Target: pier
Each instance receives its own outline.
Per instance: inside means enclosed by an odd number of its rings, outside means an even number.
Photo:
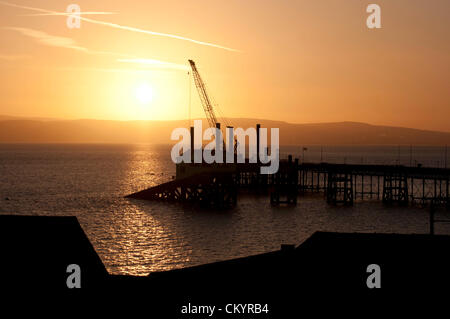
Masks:
[[[297,197],[309,193],[322,193],[329,204],[334,205],[353,205],[354,201],[367,200],[380,200],[387,205],[401,205],[416,204],[427,206],[432,202],[437,206],[443,206],[450,210],[450,169],[423,167],[413,167],[390,165],[363,165],[320,163],[300,163],[290,157],[286,160],[280,160],[280,169],[276,174],[268,175],[263,175],[259,173],[260,164],[245,163],[239,164],[177,164],[177,173],[182,175],[174,180],[127,196],[133,198],[174,202],[195,202],[208,206],[219,208],[230,208],[236,204],[238,193],[249,192],[269,195],[271,204],[276,205],[284,204],[293,205],[297,204]],[[192,172],[191,176],[187,174],[179,172]]]
[[[174,180],[127,196],[129,198],[183,203],[198,204],[204,207],[220,209],[225,208],[230,208],[236,205],[237,196],[236,179],[236,174],[216,173],[200,173],[194,175]]]
[[[318,163],[305,163],[298,166],[300,174],[298,187],[302,193],[311,192],[325,192],[328,198],[333,195],[329,192],[342,192],[346,190],[346,199],[342,202],[350,204],[355,200],[380,200],[389,205],[397,203],[401,205],[414,204],[428,205],[433,201],[436,205],[449,207],[449,199],[450,169],[426,167],[413,167],[393,165],[361,165]],[[336,175],[345,176],[346,188],[334,181]]]
[[[380,200],[387,205],[401,205],[418,204],[427,207],[432,201],[434,206],[450,208],[450,169],[419,166],[386,165],[315,163],[301,163],[291,155],[279,161],[279,170],[273,174],[260,174],[262,165],[258,158],[254,164],[246,158],[243,163],[194,163],[194,127],[191,127],[190,163],[176,163],[176,176],[174,180],[125,196],[138,199],[197,204],[208,208],[227,209],[236,206],[238,193],[245,192],[269,195],[271,205],[296,205],[299,196],[312,192],[323,193],[326,200],[330,205],[342,205],[351,206],[355,201],[366,200]],[[256,140],[257,154],[259,154],[261,125],[256,124]],[[220,130],[220,123],[216,123],[216,128]]]

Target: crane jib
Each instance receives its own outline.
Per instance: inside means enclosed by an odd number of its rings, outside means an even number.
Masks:
[[[193,75],[195,84],[206,116],[208,123],[210,127],[216,127],[217,123],[217,119],[212,106],[211,100],[206,90],[206,87],[199,73],[193,60],[189,60]]]

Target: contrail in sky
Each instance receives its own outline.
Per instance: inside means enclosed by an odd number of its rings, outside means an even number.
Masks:
[[[66,12],[63,12],[59,13],[45,13],[33,14],[29,14],[19,15],[22,16],[70,16],[74,14],[72,13]],[[77,15],[111,15],[116,14],[118,13],[112,12],[76,12]]]
[[[37,30],[27,28],[7,27],[2,27],[1,29],[16,31],[26,36],[33,38],[38,42],[43,45],[64,48],[80,51],[87,54],[102,55],[112,55],[123,58],[116,60],[119,62],[131,63],[145,65],[154,68],[189,70],[188,66],[154,59],[149,59],[137,58],[133,56],[113,52],[92,50],[79,45],[75,40],[66,37],[56,36]],[[24,56],[10,56],[0,55],[0,59],[7,60],[16,60],[26,57]]]
[[[133,27],[92,19],[80,16],[77,16],[80,20],[92,23],[94,24],[107,26],[118,29],[126,30],[134,32],[165,37],[191,42],[196,44],[218,48],[234,52],[242,52],[239,50],[207,42],[205,42],[185,37],[172,34],[151,31]],[[61,14],[61,12],[54,11],[38,8],[26,6],[18,5],[0,0],[0,4],[12,7],[24,9],[49,14]],[[66,13],[63,15],[72,15],[67,13]]]
[[[91,50],[85,47],[78,45],[76,41],[70,38],[52,35],[42,31],[27,28],[9,27],[2,27],[1,29],[16,31],[26,36],[33,38],[41,44],[49,46],[71,49],[83,52],[90,54],[94,54],[111,55],[120,56],[126,58],[131,58],[131,56],[129,55],[112,52],[104,51]]]

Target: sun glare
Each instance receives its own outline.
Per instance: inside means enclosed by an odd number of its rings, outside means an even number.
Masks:
[[[151,86],[147,84],[140,84],[136,89],[136,97],[139,102],[143,104],[148,104],[152,101],[153,97],[153,90]]]

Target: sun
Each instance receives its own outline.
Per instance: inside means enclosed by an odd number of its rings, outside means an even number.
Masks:
[[[142,83],[144,84],[141,84],[137,87],[135,92],[137,100],[141,103],[144,104],[148,104],[152,101],[153,97],[153,90],[151,86],[146,83]]]

